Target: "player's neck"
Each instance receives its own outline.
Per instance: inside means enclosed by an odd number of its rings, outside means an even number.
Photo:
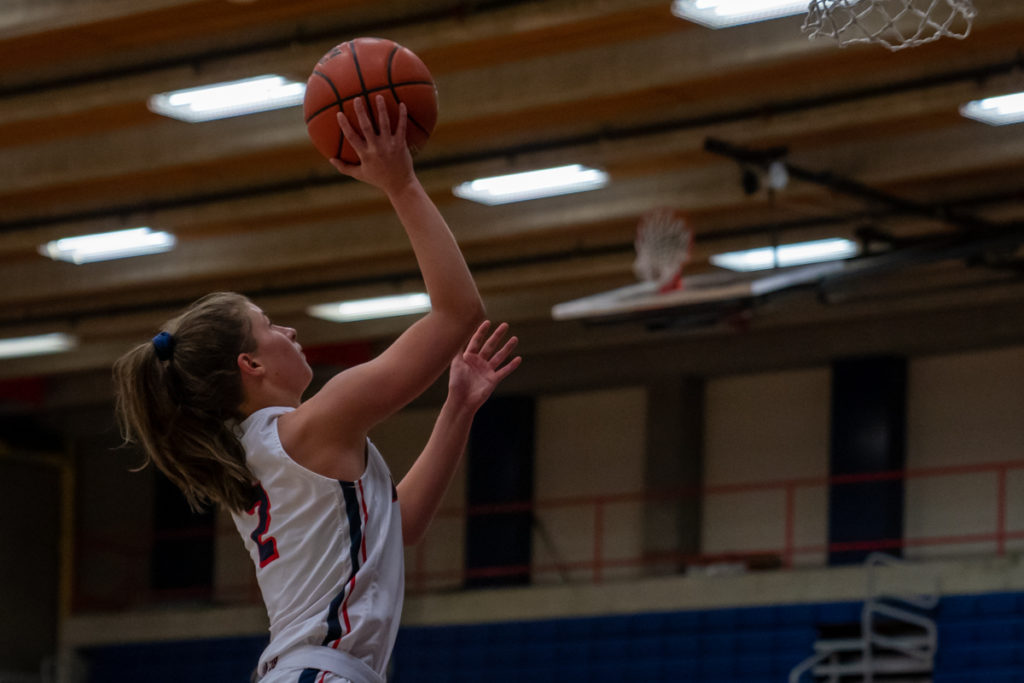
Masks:
[[[269,386],[261,383],[255,386],[245,388],[245,397],[239,409],[244,419],[262,408],[282,406],[297,408],[301,403],[301,396],[294,396],[290,393],[277,387]]]

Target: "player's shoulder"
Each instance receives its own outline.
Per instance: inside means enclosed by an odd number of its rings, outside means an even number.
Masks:
[[[353,481],[361,476],[365,467],[366,433],[347,426],[342,416],[336,413],[332,418],[315,404],[311,405],[312,399],[278,419],[277,429],[282,449],[294,462],[317,474],[334,480]]]

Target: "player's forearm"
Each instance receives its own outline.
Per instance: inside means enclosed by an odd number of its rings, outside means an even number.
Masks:
[[[397,486],[402,518],[403,537],[405,545],[414,545],[422,539],[438,509],[466,449],[475,411],[467,407],[454,404],[449,401],[442,408],[428,442],[412,467]]]
[[[396,187],[389,189],[388,196],[408,235],[431,301],[432,310],[463,320],[471,327],[481,320],[484,314],[481,298],[461,251],[444,218],[416,178],[412,178]]]

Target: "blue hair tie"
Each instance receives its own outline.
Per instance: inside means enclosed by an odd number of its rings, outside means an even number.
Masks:
[[[170,360],[172,356],[175,343],[174,337],[166,331],[162,331],[153,338],[152,341],[156,354],[159,360],[164,361]]]

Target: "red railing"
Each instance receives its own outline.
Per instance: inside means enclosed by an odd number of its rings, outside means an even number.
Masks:
[[[555,573],[584,572],[592,582],[602,582],[613,569],[647,569],[654,573],[677,573],[686,567],[728,562],[757,567],[792,567],[797,557],[847,551],[867,551],[993,543],[995,556],[1005,555],[1009,541],[1024,540],[1024,518],[1015,521],[1020,528],[1010,528],[1008,490],[1010,472],[1024,469],[1024,460],[823,477],[804,477],[768,482],[726,484],[686,489],[630,492],[591,496],[573,496],[524,502],[441,509],[433,527],[456,523],[464,528],[467,517],[521,513],[541,515],[554,511],[579,510],[577,520],[588,519],[592,535],[589,556],[583,559],[467,569],[463,567],[428,568],[428,557],[438,538],[430,536],[414,550],[407,568],[407,586],[413,593],[460,586],[468,579],[526,576],[536,579]],[[919,480],[972,475],[993,474],[994,529],[982,532],[811,544],[797,544],[797,496],[801,491],[875,482]],[[777,516],[783,526],[781,547],[743,548],[717,553],[690,553],[670,551],[642,552],[638,555],[612,557],[607,535],[608,510],[614,507],[680,503],[767,491],[782,492],[782,504]],[[151,591],[142,586],[134,586],[132,604],[211,596],[220,601],[240,603],[260,602],[254,576],[248,573],[237,585],[192,589],[185,591]],[[108,557],[114,555],[136,564],[150,552],[152,547],[130,547],[112,538],[105,542],[94,537],[79,544]],[[105,600],[79,594],[74,603],[81,608],[99,608]],[[197,535],[196,529],[178,534],[168,531],[153,541]],[[226,543],[238,543],[233,528],[221,532]],[[206,535],[218,533],[207,529]]]
[[[601,582],[608,569],[668,566],[673,572],[685,565],[705,565],[721,562],[738,562],[765,567],[775,561],[784,568],[792,567],[797,556],[849,551],[864,551],[995,543],[995,555],[1004,556],[1008,541],[1024,539],[1024,520],[1020,529],[1008,529],[1007,489],[1009,472],[1024,469],[1024,460],[891,471],[862,474],[796,478],[771,482],[742,483],[673,490],[635,492],[594,496],[576,496],[534,501],[442,509],[437,520],[526,512],[539,515],[554,509],[588,510],[592,520],[592,556],[586,560],[501,567],[431,570],[426,567],[431,537],[417,548],[412,566],[407,567],[408,586],[415,591],[426,591],[438,584],[450,585],[474,578],[530,575],[535,576],[553,572],[589,570],[593,582]],[[797,497],[800,490],[877,482],[973,475],[992,473],[995,477],[994,499],[996,516],[995,529],[982,533],[953,534],[798,545],[796,541]],[[778,490],[783,496],[782,522],[784,543],[781,547],[746,548],[728,552],[708,554],[661,552],[626,558],[606,558],[605,519],[609,506],[691,501],[717,496]]]

